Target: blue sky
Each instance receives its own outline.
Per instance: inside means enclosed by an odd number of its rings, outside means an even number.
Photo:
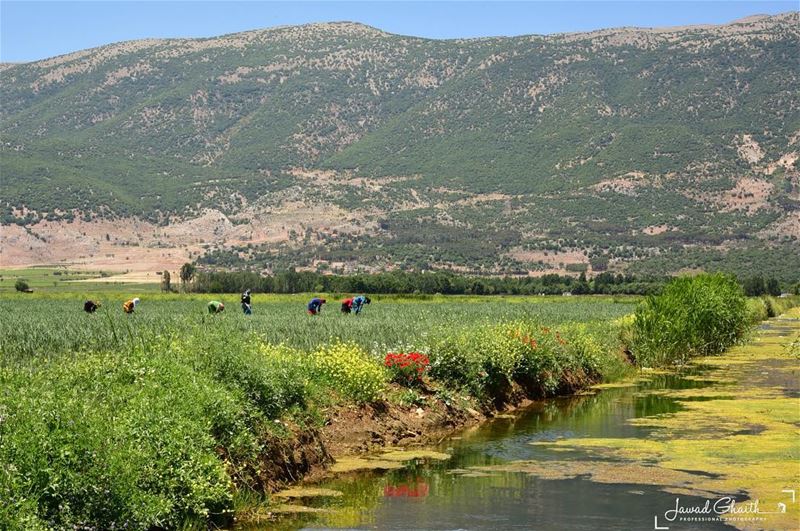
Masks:
[[[119,41],[152,37],[205,37],[259,28],[311,22],[351,20],[368,24],[393,33],[433,38],[446,38],[555,33],[625,26],[659,27],[690,24],[723,23],[757,13],[774,14],[798,9],[798,1],[713,1],[701,2],[659,1],[614,2],[596,1],[525,2],[276,2],[160,1],[130,2],[123,1],[85,2],[59,1],[0,1],[0,61],[20,62],[34,60]]]

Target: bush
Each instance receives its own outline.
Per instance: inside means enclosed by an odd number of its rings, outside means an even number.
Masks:
[[[771,296],[766,296],[762,298],[762,302],[766,308],[767,314],[769,318],[781,315],[796,304],[796,298],[778,298]]]
[[[0,375],[0,385],[10,391],[0,398],[4,429],[0,441],[0,463],[6,463],[0,482],[0,493],[14,520],[1,515],[3,521],[16,521],[28,528],[113,528],[145,529],[155,525],[173,529],[188,521],[224,521],[232,508],[232,485],[206,423],[210,415],[225,418],[234,426],[244,406],[212,380],[198,375],[172,356],[158,355],[153,358],[92,354],[79,360],[38,366],[29,376],[8,371]]]
[[[26,280],[22,279],[17,279],[15,283],[15,287],[16,291],[23,292],[30,289],[29,285]]]
[[[639,364],[650,366],[685,362],[690,356],[714,354],[721,352],[739,340],[748,329],[751,316],[741,287],[734,277],[722,274],[703,274],[693,277],[682,277],[674,280],[657,296],[650,296],[638,306],[635,312],[630,349]]]
[[[770,317],[769,313],[769,309],[766,302],[763,298],[752,297],[747,299],[747,305],[746,305],[749,323],[757,323],[767,319]]]
[[[172,342],[169,348],[174,353],[180,353],[185,363],[229,388],[242,394],[265,418],[272,419],[278,418],[292,408],[305,406],[308,394],[307,376],[302,359],[302,353],[285,346],[268,344],[252,337],[231,335],[221,342],[217,329],[206,330],[198,327],[185,338]]]
[[[337,342],[330,345],[322,346],[312,354],[311,359],[312,373],[318,378],[345,397],[359,403],[371,402],[377,399],[384,387],[386,380],[386,375],[382,367],[368,353],[355,343],[349,342]]]
[[[458,333],[440,336],[431,345],[431,377],[454,386],[465,388],[481,399],[503,401],[515,383],[523,387],[529,395],[547,396],[569,391],[599,379],[603,368],[613,357],[612,339],[606,345],[583,327],[575,325],[563,333],[531,322],[515,322],[494,326],[487,326]]]

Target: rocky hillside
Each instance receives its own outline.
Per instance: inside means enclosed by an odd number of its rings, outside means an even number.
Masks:
[[[445,267],[500,272],[624,269],[648,273],[693,268],[769,271],[789,279],[800,244],[800,178],[797,165],[800,137],[800,26],[797,12],[770,17],[758,16],[722,26],[652,29],[623,28],[577,34],[439,41],[394,35],[354,23],[316,24],[254,31],[206,39],[145,40],[119,43],[27,64],[4,65],[0,72],[2,262],[15,264],[104,258],[110,267],[129,249],[162,249],[176,260],[201,257],[207,264],[246,264],[269,269],[297,266],[325,269]],[[119,265],[127,269],[136,252]]]

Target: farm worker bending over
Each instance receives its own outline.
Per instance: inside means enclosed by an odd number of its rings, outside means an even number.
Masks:
[[[134,298],[123,303],[123,310],[126,314],[130,314],[133,313],[140,300],[139,298]]]
[[[307,307],[309,315],[315,315],[321,312],[322,305],[326,303],[326,300],[314,297],[308,304]]]
[[[100,302],[93,301],[91,300],[87,300],[84,304],[83,308],[85,312],[89,313],[93,313],[101,306]]]
[[[214,314],[221,313],[225,308],[223,303],[218,301],[210,301],[207,306],[209,314]]]
[[[244,315],[252,315],[251,302],[251,295],[250,297],[251,290],[247,289],[241,296],[241,304]]]
[[[342,301],[341,310],[342,313],[350,313],[352,309],[353,303],[353,298],[349,298]]]
[[[352,309],[357,316],[360,312],[365,304],[370,304],[371,300],[368,297],[359,295],[352,300]]]

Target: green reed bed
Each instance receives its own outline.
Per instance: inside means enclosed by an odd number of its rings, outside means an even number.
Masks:
[[[764,319],[778,315],[798,303],[796,297],[781,299],[770,297],[747,299],[735,277],[723,274],[702,274],[692,277],[681,277],[668,284],[659,295],[647,297],[637,308],[630,326],[624,334],[629,349],[639,364],[649,366],[681,364],[692,356],[718,354],[745,338],[752,325]]]

